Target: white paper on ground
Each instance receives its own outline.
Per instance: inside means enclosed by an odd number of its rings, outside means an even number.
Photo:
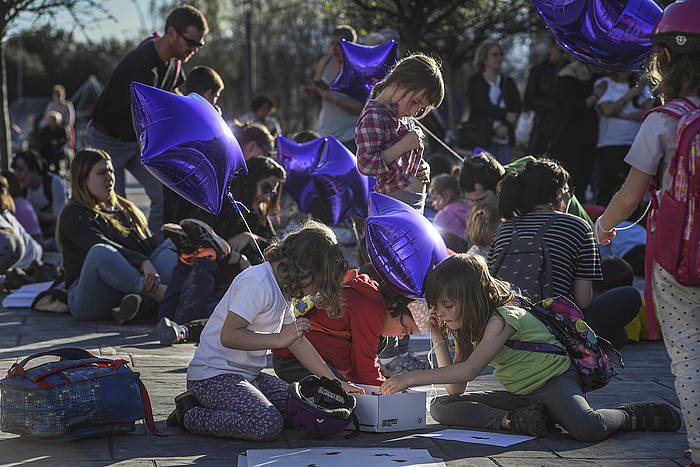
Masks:
[[[497,446],[502,447],[507,447],[522,442],[534,439],[536,437],[528,436],[477,431],[454,429],[447,429],[441,431],[419,434],[421,436],[442,440],[448,440]]]
[[[394,448],[360,448],[338,447],[324,447],[322,448],[268,449],[247,450],[247,467],[277,466],[282,467],[307,467],[312,464],[321,467],[356,467],[362,465],[377,467],[402,465],[420,467],[446,467],[442,459],[434,459],[426,449]],[[246,464],[241,464],[239,459],[239,467]]]
[[[43,282],[30,284],[21,287],[21,288],[5,297],[2,303],[3,308],[30,308],[35,298],[42,292],[49,289],[54,282],[50,281],[47,282]]]
[[[238,456],[237,463],[237,467],[248,467],[247,458],[248,457],[244,454],[239,454]]]

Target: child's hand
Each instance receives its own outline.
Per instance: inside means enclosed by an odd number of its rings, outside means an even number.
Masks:
[[[411,384],[410,380],[411,380],[410,372],[406,372],[392,377],[383,383],[380,388],[380,392],[383,394],[392,394],[400,392],[409,387]]]
[[[410,131],[398,141],[403,145],[403,153],[408,152],[412,150],[421,148],[423,147],[422,138],[423,134],[417,128]]]
[[[421,159],[419,167],[416,174],[416,179],[417,179],[427,185],[430,183],[430,167],[428,163],[423,159]]]
[[[280,342],[278,348],[285,348],[291,345],[304,335],[304,333],[311,329],[311,322],[305,318],[300,318],[293,322],[283,326],[279,334],[279,338]]]
[[[361,388],[351,383],[347,382],[341,382],[341,385],[344,391],[349,394],[365,394],[365,391]]]

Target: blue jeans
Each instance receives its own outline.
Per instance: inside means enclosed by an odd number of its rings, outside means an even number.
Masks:
[[[79,279],[70,288],[68,292],[68,300],[69,310],[76,319],[83,320],[96,320],[111,319],[111,309],[118,306],[123,296],[129,293],[141,293],[144,285],[144,279],[142,273],[131,265],[114,247],[106,244],[95,244],[89,251],[84,261]],[[168,240],[158,246],[148,257],[159,274],[163,284],[168,284],[177,260],[172,241]]]
[[[114,138],[101,132],[90,125],[87,130],[86,135],[87,143],[93,147],[107,151],[112,159],[115,175],[115,193],[125,197],[125,178],[124,169],[126,169],[134,176],[144,189],[150,201],[150,209],[148,219],[148,227],[158,239],[162,239],[160,228],[163,222],[163,184],[149,172],[141,162],[140,157],[140,150],[138,142],[122,141]]]
[[[166,317],[173,320],[177,323],[184,324],[194,320],[209,318],[223,295],[216,293],[215,273],[218,267],[216,263],[204,258],[195,258],[192,266],[179,262],[175,267],[165,295],[159,306],[159,318]]]

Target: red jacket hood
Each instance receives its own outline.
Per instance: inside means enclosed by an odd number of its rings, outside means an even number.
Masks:
[[[380,293],[378,282],[372,279],[366,274],[359,274],[355,268],[347,272],[344,278],[344,286],[352,288],[362,294],[373,300],[384,302],[384,296]]]

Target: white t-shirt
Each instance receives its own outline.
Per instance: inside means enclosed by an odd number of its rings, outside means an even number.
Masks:
[[[52,198],[51,202],[46,198],[44,190],[43,183],[36,189],[27,188],[27,194],[26,198],[32,205],[36,212],[45,211],[50,207],[53,214],[58,217],[63,207],[67,202],[67,191],[66,186],[61,178],[53,174],[51,176],[51,190]]]
[[[627,146],[632,144],[641,126],[641,121],[636,121],[612,117],[607,117],[599,112],[599,131],[597,147],[618,146]],[[595,86],[604,81],[608,83],[606,91],[596,105],[606,102],[611,102],[619,100],[631,89],[627,82],[618,82],[608,77],[604,77],[596,81]],[[639,112],[643,109],[634,106],[633,100],[628,100],[620,111],[620,115],[627,115]]]
[[[252,331],[267,333],[275,333],[280,332],[282,325],[291,323],[295,320],[290,303],[284,297],[277,283],[270,263],[264,263],[248,268],[239,274],[233,281],[228,290],[213,312],[201,334],[200,341],[187,373],[187,379],[193,381],[206,379],[223,374],[238,374],[250,381],[254,379],[267,364],[266,355],[270,350],[245,351],[227,348],[221,344],[221,334],[224,322],[229,312],[235,313],[250,323],[247,328]]]
[[[484,77],[484,78],[489,85],[489,98],[491,103],[502,108],[505,108],[505,102],[502,98],[502,93],[501,86],[502,76],[499,74],[495,83]],[[508,144],[508,138],[500,139],[494,136],[493,138],[493,142],[501,144]],[[499,120],[494,120],[493,125],[493,129],[495,130],[502,126],[502,122]]]

